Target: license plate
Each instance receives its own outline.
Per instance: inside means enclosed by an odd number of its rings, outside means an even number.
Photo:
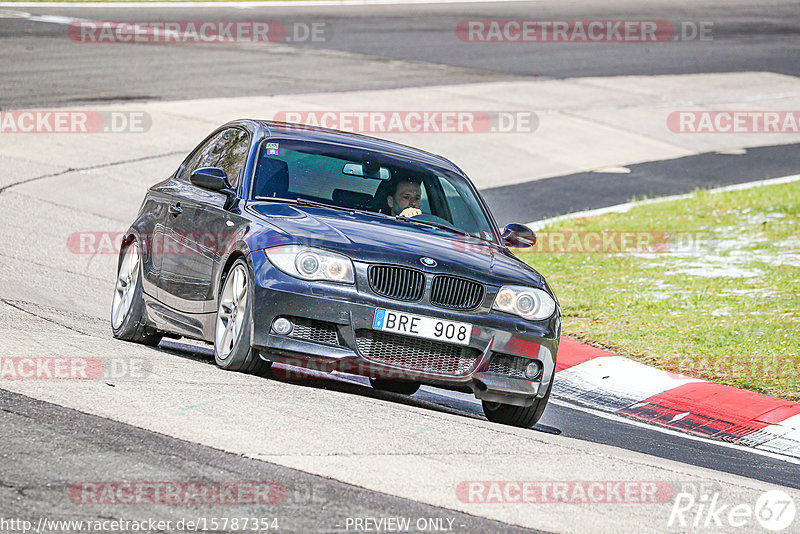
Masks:
[[[450,321],[379,308],[375,312],[373,324],[373,329],[379,330],[462,345],[469,345],[473,326],[467,323]]]

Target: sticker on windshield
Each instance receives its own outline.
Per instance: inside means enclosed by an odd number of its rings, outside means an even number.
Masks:
[[[266,146],[266,155],[275,155],[275,156],[279,155],[279,147],[278,143],[267,143]]]

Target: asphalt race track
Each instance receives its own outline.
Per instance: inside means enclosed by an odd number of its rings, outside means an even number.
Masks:
[[[326,40],[263,53],[262,48],[244,45],[206,47],[176,46],[64,46],[64,27],[59,24],[4,18],[0,31],[5,53],[0,60],[4,75],[0,105],[4,108],[118,100],[149,100],[316,92],[461,83],[535,77],[556,78],[594,76],[674,74],[718,72],[765,71],[798,76],[800,20],[796,1],[771,0],[754,8],[751,1],[610,1],[567,4],[555,1],[406,6],[299,8],[280,7],[239,9],[207,7],[197,8],[121,9],[24,7],[17,11],[94,20],[187,20],[187,10],[193,20],[274,20],[285,23],[324,23]],[[550,43],[547,48],[500,43],[489,46],[462,43],[454,37],[456,24],[467,19],[528,19],[641,19],[680,22],[713,21],[714,39],[643,44],[619,43],[590,43],[589,48],[571,43]]]
[[[641,118],[690,105],[765,102],[773,109],[796,109],[800,98],[800,2],[622,1],[534,2],[307,7],[104,7],[0,6],[0,111],[35,109],[146,110],[154,128],[145,134],[43,135],[0,133],[0,356],[84,356],[124,365],[142,365],[142,374],[124,373],[93,381],[0,381],[0,517],[30,520],[155,519],[173,521],[233,517],[278,518],[282,532],[369,532],[357,519],[394,516],[429,521],[455,532],[685,532],[669,522],[671,501],[654,504],[476,504],[460,499],[456,488],[466,480],[657,481],[675,488],[715,488],[727,504],[752,503],[766,490],[781,488],[800,502],[800,464],[790,459],[638,424],[554,398],[536,428],[526,431],[488,423],[474,397],[425,387],[411,398],[375,391],[362,379],[343,375],[249,376],[216,370],[208,347],[167,339],[156,350],[113,340],[108,322],[116,256],[75,254],[64,245],[69,233],[90,230],[121,231],[132,221],[146,188],[169,174],[201,137],[231,113],[352,106],[437,108],[453,98],[473,98],[490,109],[505,109],[517,89],[535,92],[544,134],[586,136],[582,144],[541,150],[555,154],[547,161],[516,134],[510,149],[480,152],[470,137],[397,137],[466,163],[501,223],[533,221],[565,213],[620,204],[636,196],[659,196],[800,173],[800,138],[793,135],[677,141],[638,124]],[[454,28],[465,19],[639,19],[714,23],[713,39],[641,43],[555,43],[539,46],[460,43]],[[216,20],[324,24],[326,40],[314,43],[182,45],[95,45],[70,42],[66,28],[75,20]],[[69,488],[104,481],[226,482],[271,481],[283,487],[285,497],[272,504],[146,504],[82,503]],[[611,125],[637,148],[628,150],[597,133]],[[638,86],[612,105],[610,101],[622,75]],[[488,173],[489,169],[530,167],[530,174]],[[550,115],[560,115],[558,129],[546,129]],[[42,532],[77,530],[44,525]],[[17,531],[0,522],[0,532]]]
[[[633,198],[658,197],[685,194],[699,188],[713,188],[753,181],[754,177],[765,179],[793,175],[800,166],[800,147],[793,144],[753,148],[743,155],[709,153],[681,158],[630,165],[628,174],[581,173],[486,189],[482,192],[489,205],[504,208],[496,211],[499,226],[520,220],[533,221],[589,209],[596,209],[627,202]],[[530,198],[547,200],[532,206]],[[564,190],[573,192],[567,195],[563,194]]]

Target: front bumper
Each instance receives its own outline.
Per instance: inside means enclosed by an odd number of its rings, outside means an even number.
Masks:
[[[451,311],[435,307],[424,301],[409,303],[385,298],[372,293],[366,280],[367,265],[355,261],[356,285],[348,285],[316,281],[310,282],[290,277],[272,266],[261,251],[251,254],[255,276],[255,293],[251,344],[263,359],[328,372],[335,370],[368,377],[412,381],[460,391],[470,391],[481,400],[526,406],[544,396],[554,375],[560,325],[558,312],[546,322],[533,322],[491,311],[485,305],[472,312]],[[366,338],[376,333],[372,328],[375,310],[380,307],[420,315],[473,324],[469,347],[461,352],[464,356],[442,357],[442,362],[472,362],[457,369],[435,363],[436,358],[427,358],[426,365],[390,362],[364,350]],[[492,357],[517,357],[540,361],[541,372],[535,380],[499,373],[492,363]],[[286,317],[295,322],[321,324],[330,329],[322,342],[315,336],[298,337],[295,330],[288,335],[279,335],[271,331],[272,322],[279,317]],[[419,338],[393,335],[411,342],[420,342]],[[492,298],[496,290],[487,295],[487,301]]]

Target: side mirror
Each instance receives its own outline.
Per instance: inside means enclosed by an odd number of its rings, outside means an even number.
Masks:
[[[225,171],[219,168],[213,167],[205,167],[194,170],[190,176],[190,182],[194,185],[206,189],[214,191],[222,191],[230,188],[231,186]]]
[[[533,230],[522,224],[513,223],[506,226],[502,234],[502,236],[505,246],[510,247],[516,247],[521,248],[534,246],[536,242],[536,235]]]

